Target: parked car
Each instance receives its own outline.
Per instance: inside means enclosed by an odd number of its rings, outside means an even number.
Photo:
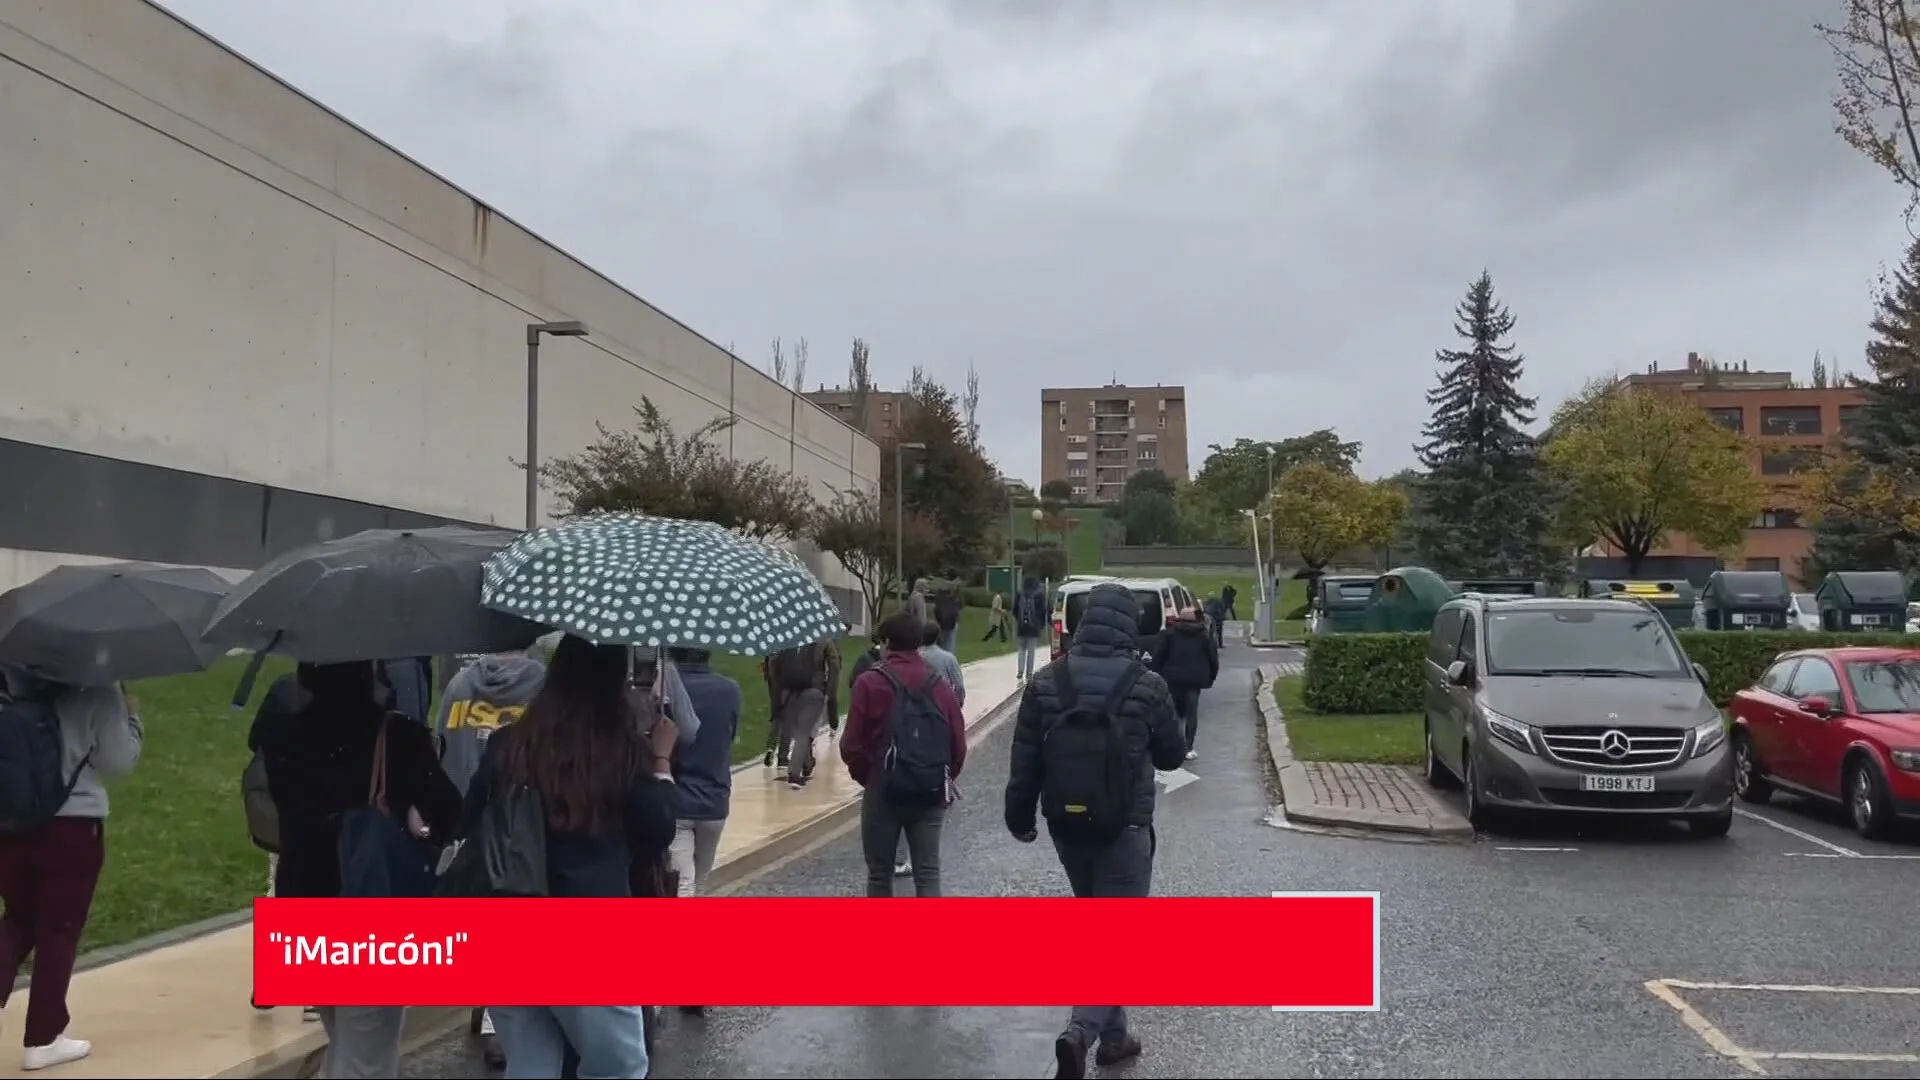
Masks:
[[[1817,602],[1813,592],[1797,592],[1792,594],[1793,608],[1790,614],[1791,624],[1790,628],[1810,632],[1820,632],[1821,626]]]
[[[1858,833],[1870,838],[1886,835],[1900,819],[1920,819],[1920,650],[1885,648],[1802,649],[1780,655],[1754,685],[1736,694],[1731,704],[1736,791],[1748,802],[1764,803],[1778,790],[1844,804]]]
[[[1429,635],[1423,690],[1427,781],[1435,787],[1464,787],[1468,819],[1479,828],[1507,814],[1576,812],[1681,818],[1698,837],[1726,836],[1733,817],[1733,769],[1723,720],[1706,693],[1704,672],[1688,660],[1667,620],[1650,604],[1634,598],[1533,598],[1468,595],[1443,605]]]
[[[1117,584],[1129,589],[1142,606],[1138,640],[1143,654],[1150,651],[1158,636],[1183,608],[1195,606],[1198,602],[1182,584],[1171,578],[1139,579],[1089,577],[1069,581],[1056,592],[1053,615],[1051,658],[1056,660],[1063,656],[1086,608],[1089,593],[1098,585]]]

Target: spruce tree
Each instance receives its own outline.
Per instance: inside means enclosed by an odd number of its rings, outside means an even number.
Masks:
[[[1551,510],[1534,440],[1526,431],[1538,402],[1518,390],[1525,359],[1508,340],[1516,321],[1496,296],[1490,273],[1482,272],[1457,308],[1455,329],[1465,348],[1436,351],[1439,381],[1426,397],[1433,413],[1415,450],[1425,471],[1416,529],[1418,544],[1436,570],[1450,577],[1554,577],[1560,558],[1549,542]]]
[[[1862,393],[1862,406],[1844,434],[1844,446],[1863,465],[1909,495],[1920,490],[1920,241],[1916,241],[1883,285],[1870,328],[1874,336],[1865,349],[1871,380],[1852,380]],[[1920,537],[1895,513],[1864,515],[1833,512],[1831,507],[1816,524],[1808,569],[1819,575],[1833,570],[1896,569],[1911,571],[1920,568]]]

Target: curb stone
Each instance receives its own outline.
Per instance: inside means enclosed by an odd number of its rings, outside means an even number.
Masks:
[[[1256,705],[1262,716],[1268,736],[1268,752],[1279,783],[1283,811],[1288,820],[1317,825],[1416,835],[1453,842],[1471,843],[1476,835],[1472,826],[1457,812],[1429,790],[1418,788],[1430,812],[1426,815],[1400,814],[1369,810],[1315,805],[1305,767],[1294,758],[1282,713],[1272,692],[1281,669],[1276,663],[1259,667],[1256,677]]]

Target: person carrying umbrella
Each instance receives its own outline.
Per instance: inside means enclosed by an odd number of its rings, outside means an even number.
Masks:
[[[129,774],[140,759],[144,730],[121,686],[80,687],[59,684],[16,670],[5,671],[6,699],[0,706],[0,774],[29,781],[0,787],[0,900],[6,912],[0,919],[0,1007],[4,1007],[28,955],[35,961],[23,1034],[23,1069],[33,1071],[80,1060],[91,1053],[91,1043],[68,1034],[67,992],[105,856],[105,819],[110,809],[105,777]]]

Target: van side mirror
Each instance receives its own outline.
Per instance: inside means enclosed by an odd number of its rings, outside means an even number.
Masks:
[[[1457,686],[1467,686],[1471,684],[1474,674],[1472,666],[1467,660],[1455,660],[1446,668],[1446,675],[1449,682]]]
[[[1692,662],[1691,667],[1696,679],[1704,686],[1710,685],[1710,678],[1706,669],[1699,662]]]
[[[1826,697],[1818,695],[1813,695],[1803,699],[1800,703],[1801,710],[1815,716],[1824,718],[1832,714],[1832,705]]]

